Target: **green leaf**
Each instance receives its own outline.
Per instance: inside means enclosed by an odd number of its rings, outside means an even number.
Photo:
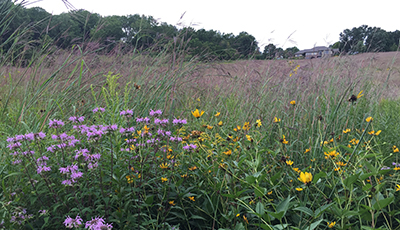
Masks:
[[[200,216],[196,215],[192,215],[191,214],[190,219],[194,219],[203,220],[205,221],[206,219]]]
[[[306,207],[301,206],[303,207],[299,207],[292,209],[295,211],[299,211],[304,213],[310,216],[310,217],[314,217],[314,212],[310,209]]]
[[[272,230],[274,229],[270,226],[265,224],[257,224],[255,225],[262,228],[263,229],[268,230]]]
[[[324,220],[322,219],[319,220],[313,223],[309,226],[310,227],[305,229],[310,229],[311,230],[316,229],[316,227]]]
[[[155,196],[148,196],[145,201],[146,204],[151,205],[153,203],[154,197]]]
[[[280,212],[282,211],[286,213],[287,209],[288,211],[290,200],[294,199],[292,197],[291,199],[289,194],[289,197],[284,200],[279,203],[276,210],[278,211],[276,212]]]
[[[314,174],[313,182],[314,184],[318,182],[318,181],[321,177],[325,177],[328,175],[324,172],[322,171],[320,172],[315,175]]]
[[[326,209],[333,205],[333,203],[329,203],[331,204],[322,205],[324,206],[318,208],[315,212],[315,214],[314,218],[318,218]]]
[[[246,177],[246,181],[251,184],[253,184],[256,180],[256,178],[254,176],[250,175]]]
[[[378,172],[377,168],[376,168],[370,163],[366,160],[364,161],[363,162],[363,163],[369,170],[375,174],[379,173]]]
[[[359,176],[360,175],[356,174],[346,178],[343,182],[343,183],[347,188],[351,188],[350,187],[354,182],[356,182]]]
[[[374,210],[380,210],[385,207],[389,205],[394,199],[394,196],[390,197],[383,199],[377,201],[379,202],[377,202],[372,206]]]
[[[263,215],[265,213],[264,206],[261,202],[258,202],[256,206],[256,213],[261,214],[259,215]]]
[[[263,197],[267,192],[266,188],[258,187],[260,186],[255,186],[254,191],[255,195],[258,197]]]
[[[370,177],[371,176],[375,175],[375,173],[368,173],[360,175],[360,179],[363,180],[364,180]]]

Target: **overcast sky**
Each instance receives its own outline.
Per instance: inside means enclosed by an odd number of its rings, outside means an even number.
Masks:
[[[93,13],[98,13],[103,16],[136,14],[152,16],[159,21],[174,25],[181,21],[187,26],[191,26],[197,29],[216,30],[222,33],[232,33],[236,35],[244,31],[254,36],[262,47],[270,43],[283,48],[296,46],[300,49],[307,49],[316,46],[326,46],[334,43],[339,40],[339,34],[345,29],[349,29],[363,25],[380,27],[387,31],[400,30],[399,18],[400,0],[285,0],[229,0],[204,0],[200,1],[182,0],[151,0],[147,1],[141,0],[68,0],[77,9],[85,9]],[[59,14],[69,10],[60,0],[43,0],[26,7],[40,6],[50,13]],[[182,20],[179,19],[184,14]]]

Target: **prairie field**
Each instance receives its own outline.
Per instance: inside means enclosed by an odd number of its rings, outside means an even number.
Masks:
[[[201,61],[176,47],[157,52],[120,52],[116,49],[106,54],[77,46],[70,50],[41,50],[24,66],[4,62],[0,69],[0,114],[1,118],[0,129],[2,155],[0,159],[1,191],[0,229],[59,229],[68,228],[85,229],[329,229],[399,229],[400,210],[398,194],[400,190],[399,133],[400,62],[398,52],[374,53],[305,60],[279,60]]]

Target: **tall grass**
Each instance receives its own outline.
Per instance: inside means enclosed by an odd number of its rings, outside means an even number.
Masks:
[[[399,79],[396,55],[383,68],[373,56],[345,56],[314,60],[284,60],[268,61],[246,60],[227,63],[203,62],[188,55],[187,40],[183,34],[177,36],[161,49],[157,45],[145,51],[130,50],[117,46],[109,52],[92,41],[75,46],[69,50],[56,49],[50,43],[35,51],[27,64],[22,65],[14,55],[31,27],[22,28],[5,43],[15,42],[1,61],[1,138],[2,157],[0,167],[2,183],[0,219],[4,228],[61,228],[66,217],[79,215],[86,220],[100,215],[117,229],[171,229],[175,228],[190,229],[325,229],[336,220],[336,227],[342,229],[398,229],[398,208],[395,188],[400,180],[391,162],[397,162],[394,146],[400,146],[397,136],[398,91],[395,83]],[[92,153],[101,153],[102,157],[97,170],[91,171],[82,159],[71,155],[79,146],[66,150],[61,149],[52,153],[48,164],[54,168],[47,174],[37,174],[34,161],[40,156],[50,155],[49,146],[59,144],[60,138],[50,139],[51,135],[61,135],[62,131],[80,138],[79,148],[87,148]],[[127,136],[108,130],[102,139],[90,139],[68,124],[60,130],[48,126],[54,119],[66,121],[71,116],[84,116],[87,125],[102,125],[110,130],[114,123],[120,128],[134,127],[136,132]],[[24,141],[23,148],[35,149],[36,153],[32,158],[16,154],[11,155],[5,139],[20,134],[45,132],[48,138],[36,143]],[[79,185],[70,187],[61,185],[57,167],[63,167],[78,162],[85,175]],[[160,127],[182,138],[183,142],[173,143],[158,133],[161,145],[151,144],[134,147],[125,142],[131,138],[143,145],[152,139],[142,133],[151,132],[154,136]],[[158,126],[152,123],[146,125],[134,119],[149,116],[155,122],[157,116],[150,116],[148,111],[162,109],[164,118],[170,121],[167,126]],[[12,216],[24,215],[23,208],[34,215],[32,219],[26,218],[19,224],[12,220]],[[300,172],[313,174],[313,180],[299,182]],[[171,121],[178,118],[187,120],[187,125],[172,125]],[[3,32],[12,17],[0,17]],[[197,109],[206,111],[201,117],[194,118],[192,112]],[[131,111],[134,117],[120,115],[121,111]],[[106,113],[93,112],[93,108],[106,108]],[[6,15],[13,11],[12,7],[0,12]],[[198,147],[191,151],[187,144],[194,144]],[[349,97],[364,94],[351,102]],[[23,165],[15,163],[16,159],[25,160]],[[48,213],[36,214],[45,207]],[[373,117],[373,121],[366,121],[366,117]]]

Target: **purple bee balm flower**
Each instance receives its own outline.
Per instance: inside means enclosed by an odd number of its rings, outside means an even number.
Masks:
[[[382,170],[387,170],[391,168],[389,167],[385,166],[380,169]]]
[[[40,133],[37,133],[37,135],[40,139],[44,139],[46,136],[46,134],[42,132],[38,132]]]
[[[34,133],[29,133],[24,135],[24,139],[27,140],[33,141],[34,139]]]
[[[165,135],[170,136],[171,136],[171,131],[167,131],[166,130]]]
[[[121,111],[120,114],[120,116],[122,116],[126,115],[126,111]]]
[[[84,175],[83,174],[82,172],[75,172],[71,174],[71,179],[75,180],[76,179],[80,178]]]
[[[63,121],[59,120],[50,120],[49,125],[50,128],[59,128],[65,125]]]
[[[185,145],[187,146],[183,146],[183,149],[189,151],[190,149],[190,145]]]
[[[149,123],[150,122],[150,118],[147,117],[143,118],[143,119],[145,123]]]
[[[97,107],[91,111],[94,113],[96,113],[100,111],[101,112],[105,112],[105,108]]]
[[[139,123],[143,122],[144,120],[144,118],[138,117],[137,119],[136,117],[136,122]]]
[[[77,119],[81,124],[84,120],[86,118],[83,116],[82,116]]]
[[[72,185],[72,181],[70,180],[64,180],[63,182],[62,180],[62,185],[69,185],[67,186]]]

